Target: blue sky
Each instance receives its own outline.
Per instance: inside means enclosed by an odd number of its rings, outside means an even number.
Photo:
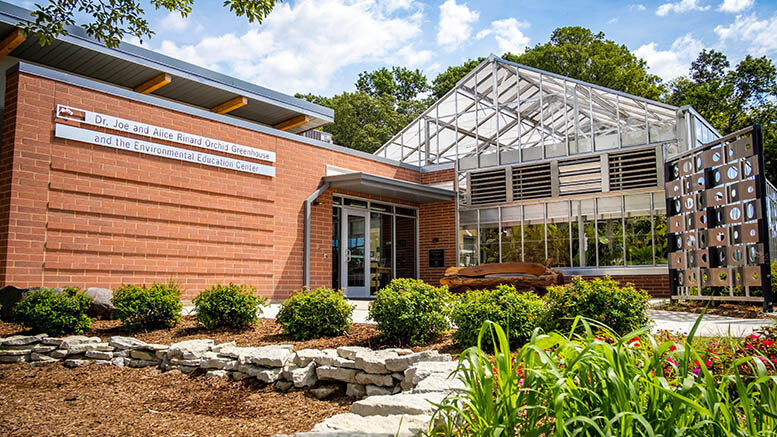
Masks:
[[[253,25],[231,14],[220,1],[196,0],[193,13],[186,19],[147,7],[147,16],[157,35],[142,43],[145,47],[283,92],[309,92],[331,95],[352,89],[359,72],[395,65],[422,69],[430,80],[448,66],[491,53],[501,55],[506,49],[519,54],[527,46],[546,42],[554,29],[561,26],[577,25],[604,32],[608,38],[622,44],[647,61],[651,71],[667,80],[687,72],[688,66],[703,47],[722,50],[734,63],[748,54],[777,58],[777,0],[665,0],[661,1],[519,0],[287,0],[279,5],[262,25]],[[32,1],[14,1],[30,9]]]

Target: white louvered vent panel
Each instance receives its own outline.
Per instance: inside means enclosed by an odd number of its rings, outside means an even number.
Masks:
[[[638,188],[653,187],[657,186],[657,174],[656,153],[655,149],[646,149],[637,151],[617,153],[609,155],[610,191]]]
[[[470,174],[470,182],[471,204],[478,205],[507,202],[506,174],[504,169],[498,169],[496,170],[473,173]]]
[[[559,195],[567,195],[598,192],[602,192],[601,167],[601,159],[597,156],[591,157],[559,162]]]
[[[538,164],[539,165],[512,167],[513,197],[514,200],[521,200],[551,197],[552,193],[551,172],[550,163]]]

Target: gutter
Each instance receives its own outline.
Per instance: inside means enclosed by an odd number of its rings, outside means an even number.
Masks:
[[[304,212],[305,216],[304,221],[304,239],[303,248],[304,252],[303,261],[303,286],[310,286],[310,227],[311,209],[312,203],[326,191],[330,187],[329,183],[324,183],[305,200],[304,205]]]

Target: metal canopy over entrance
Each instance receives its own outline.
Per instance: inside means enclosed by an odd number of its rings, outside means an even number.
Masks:
[[[455,192],[451,190],[423,185],[391,178],[379,176],[359,172],[323,177],[324,183],[328,184],[330,188],[346,190],[352,192],[371,195],[417,203],[447,202],[454,200]]]

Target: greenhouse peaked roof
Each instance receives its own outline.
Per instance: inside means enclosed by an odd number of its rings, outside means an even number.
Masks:
[[[585,142],[592,143],[595,138],[617,137],[619,143],[630,134],[638,144],[647,144],[648,133],[675,125],[677,107],[507,61],[491,54],[486,60],[458,82],[456,86],[374,153],[387,158],[418,165],[442,164],[485,154],[502,155],[534,147],[547,148],[564,148],[577,147]]]

